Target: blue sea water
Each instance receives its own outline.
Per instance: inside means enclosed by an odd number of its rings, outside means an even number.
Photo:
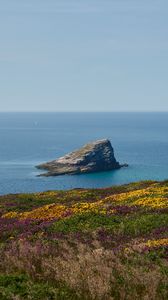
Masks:
[[[168,179],[168,113],[0,113],[0,194],[26,192],[31,192],[58,189],[69,189],[83,187],[105,187],[115,185],[141,180],[151,179],[160,180]],[[128,163],[129,167],[113,171],[81,175],[50,177],[37,177],[39,171],[34,167],[40,163],[54,159],[82,146],[84,144],[90,141],[103,138],[109,138],[114,148],[116,159],[121,163]]]

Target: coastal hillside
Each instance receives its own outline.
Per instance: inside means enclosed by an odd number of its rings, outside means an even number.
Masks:
[[[79,189],[64,191],[51,191],[29,194],[11,194],[0,197],[0,245],[1,249],[0,262],[0,300],[22,300],[26,299],[41,300],[69,299],[76,300],[91,299],[116,300],[137,300],[161,300],[168,299],[168,182],[144,181],[121,186],[101,189]]]

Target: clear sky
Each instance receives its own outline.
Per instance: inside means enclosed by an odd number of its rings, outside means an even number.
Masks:
[[[163,0],[26,0],[0,0],[0,111],[168,111],[168,0]]]

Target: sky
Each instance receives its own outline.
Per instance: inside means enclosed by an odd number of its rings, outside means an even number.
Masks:
[[[0,0],[0,111],[168,111],[168,0],[163,0],[26,0]]]

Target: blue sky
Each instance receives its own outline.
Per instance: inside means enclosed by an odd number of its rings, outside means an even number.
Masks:
[[[42,0],[0,0],[0,111],[168,111],[168,0],[163,0]]]

